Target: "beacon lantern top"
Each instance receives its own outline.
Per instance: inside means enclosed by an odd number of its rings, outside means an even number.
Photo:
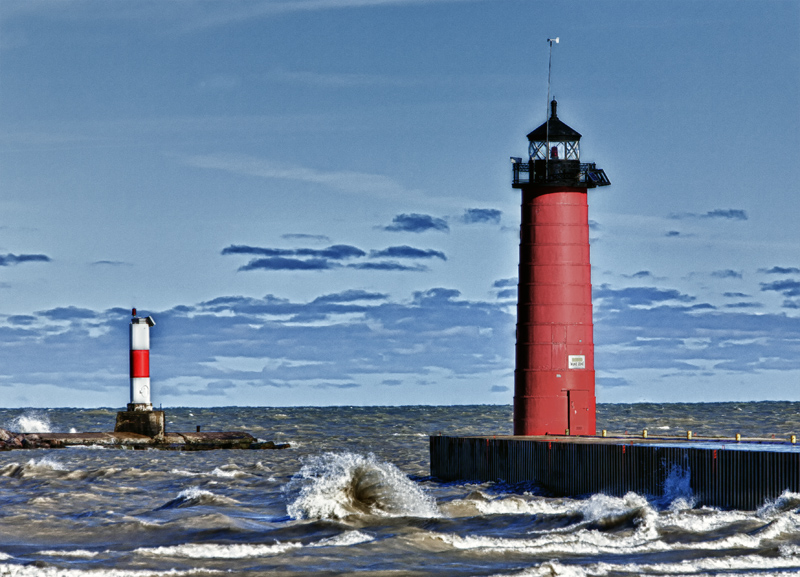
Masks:
[[[602,169],[597,168],[594,163],[580,163],[580,144],[581,134],[567,125],[557,117],[557,101],[550,101],[551,114],[546,122],[527,135],[529,142],[529,162],[522,162],[522,158],[512,157],[513,171],[512,187],[517,188],[524,188],[531,185],[538,186],[570,186],[590,188],[611,184],[609,180]]]
[[[526,136],[531,143],[531,158],[546,158],[546,151],[552,151],[552,146],[560,146],[562,154],[557,158],[579,160],[579,142],[582,135],[557,118],[557,100],[551,100],[551,116],[546,122]],[[565,147],[563,143],[569,143],[570,147]],[[536,147],[534,151],[534,142]]]

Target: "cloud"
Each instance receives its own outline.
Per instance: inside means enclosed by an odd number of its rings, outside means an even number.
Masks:
[[[235,389],[238,383],[228,380],[209,381],[203,388],[190,390],[189,392],[193,395],[208,396],[225,396],[230,395],[231,389]]]
[[[516,287],[518,284],[518,279],[515,277],[511,278],[501,279],[495,281],[492,286],[495,288]]]
[[[302,248],[292,249],[257,247],[246,245],[230,245],[222,250],[221,255],[262,255],[267,258],[252,259],[245,265],[239,267],[238,271],[267,270],[315,271],[336,269],[342,266],[338,261],[363,257],[368,254],[359,248],[349,245],[333,245],[323,249]],[[290,257],[305,257],[303,258],[288,258]]]
[[[722,210],[724,209],[715,209],[704,214],[699,218],[718,218],[734,220],[748,220],[747,214],[744,210],[732,209]]]
[[[800,296],[800,281],[788,279],[766,283],[760,283],[761,291],[775,291],[780,293],[787,297],[793,297]]]
[[[695,297],[654,287],[639,287],[640,298],[631,298],[630,290],[603,285],[599,291],[604,296],[595,301],[594,318],[597,368],[612,367],[618,373],[630,370],[668,370],[662,375],[698,375],[705,366],[714,368],[708,374],[730,372],[752,373],[797,368],[797,359],[800,354],[800,319],[781,314],[763,313],[758,305],[742,303],[719,310],[705,303],[688,306],[683,303],[695,301]],[[654,306],[647,308],[635,305],[648,295]],[[670,301],[669,296],[681,297]]]
[[[60,307],[44,311],[40,311],[38,314],[51,320],[64,320],[87,319],[91,319],[96,317],[96,313],[92,310],[70,306],[68,307]]]
[[[123,261],[101,260],[97,261],[91,262],[91,266],[111,266],[115,267],[124,266],[132,266],[131,264]]]
[[[747,294],[739,292],[724,292],[723,296],[731,298],[748,298],[751,296]]]
[[[741,272],[736,271],[729,269],[724,270],[720,270],[714,271],[710,273],[712,277],[719,278],[735,278],[740,279],[744,277]]]
[[[419,259],[438,258],[446,262],[447,258],[443,252],[431,249],[420,249],[404,245],[401,246],[394,246],[381,250],[374,250],[370,251],[370,258],[377,258],[385,257],[390,258],[402,258]]]
[[[374,198],[376,196],[388,196],[409,195],[409,191],[393,180],[383,175],[348,171],[326,171],[242,155],[211,154],[188,157],[183,160],[186,164],[203,169],[218,170],[240,175],[283,180],[297,181],[309,184],[330,187],[349,193],[367,194]]]
[[[222,250],[222,255],[262,255],[266,258],[253,259],[239,268],[238,271],[269,270],[315,271],[336,269],[345,266],[356,270],[422,272],[430,270],[424,265],[408,265],[392,260],[351,263],[343,266],[339,261],[367,257],[367,252],[350,245],[333,245],[323,249],[300,248],[296,249],[269,248],[244,245],[231,245]],[[368,258],[390,257],[411,259],[436,258],[447,260],[444,253],[430,249],[420,249],[408,246],[396,246],[381,250],[372,250]]]
[[[517,288],[510,288],[508,289],[504,289],[500,291],[496,295],[498,299],[505,299],[516,298],[518,293]]]
[[[356,383],[338,383],[324,382],[312,385],[314,388],[323,389],[333,388],[340,389],[349,389],[358,388],[362,386]]]
[[[641,305],[651,305],[668,301],[691,302],[695,300],[695,297],[690,296],[673,289],[662,289],[654,287],[631,287],[620,289],[612,289],[608,284],[604,284],[593,289],[593,299],[607,299],[609,306],[622,307]]]
[[[620,275],[626,278],[635,279],[650,278],[654,278],[650,271],[645,270],[641,270],[631,275],[624,275],[626,274]]]
[[[320,270],[327,270],[341,266],[337,263],[324,259],[313,258],[305,260],[281,257],[267,257],[269,258],[254,259],[239,268],[238,271],[267,270],[291,270],[295,271]]]
[[[43,254],[23,254],[17,255],[9,253],[10,254],[0,255],[0,266],[9,266],[29,262],[51,262],[51,258]]]
[[[376,8],[409,5],[428,4],[441,4],[470,2],[475,0],[291,0],[277,1],[267,0],[265,1],[235,2],[231,1],[220,4],[212,4],[204,6],[202,10],[192,11],[178,20],[183,23],[184,31],[191,32],[211,27],[225,26],[233,23],[274,17],[297,12],[311,12],[366,8]],[[183,8],[181,15],[187,9]]]
[[[366,262],[350,264],[346,267],[361,270],[394,271],[409,271],[420,272],[429,271],[428,267],[421,265],[406,265],[393,261],[380,261],[378,262]]]
[[[757,302],[747,301],[742,302],[726,304],[724,308],[763,308],[763,304]]]
[[[774,266],[769,269],[759,269],[759,273],[760,272],[767,274],[796,274],[800,273],[800,268],[794,267],[786,267]]]
[[[747,221],[748,217],[745,211],[740,209],[714,209],[704,214],[690,213],[673,213],[668,216],[668,218],[677,220],[690,219],[721,219]]]
[[[589,219],[588,223],[589,225],[590,230],[594,231],[598,231],[603,229],[599,222],[595,221],[596,220]]]
[[[665,233],[665,236],[670,237],[677,237],[681,235],[682,234],[678,231],[674,230],[670,230]]]
[[[287,256],[315,257],[336,260],[342,260],[366,256],[366,252],[354,246],[348,245],[333,245],[323,249],[313,249],[309,248],[289,249],[270,248],[256,247],[244,245],[231,245],[222,250],[222,255],[237,254],[246,254],[261,255],[270,257]]]
[[[352,391],[365,398],[378,386],[385,396],[388,387],[411,385],[452,386],[456,379],[481,377],[484,388],[510,386],[496,375],[508,375],[514,365],[514,314],[509,314],[507,302],[466,300],[453,288],[434,287],[398,300],[378,292],[356,289],[324,294],[305,302],[267,295],[259,298],[228,294],[203,302],[183,304],[163,311],[149,311],[159,322],[151,333],[151,366],[155,398],[167,404],[185,393],[245,404],[267,403],[281,386],[279,404],[300,402],[321,389]],[[717,309],[675,289],[651,286],[617,288],[606,284],[595,288],[594,319],[597,371],[613,369],[614,373],[596,380],[601,387],[633,386],[644,369],[670,375],[753,373],[796,369],[800,351],[800,318],[789,314],[800,307],[800,298],[787,298],[782,314],[771,314],[745,301]],[[116,308],[94,311],[72,305],[25,315],[0,316],[0,350],[4,378],[23,388],[45,385],[92,391],[124,400],[127,394],[129,309]],[[797,285],[784,285],[774,290],[800,290]]]
[[[495,209],[491,209],[469,208],[471,209],[466,209],[460,220],[465,224],[490,223],[499,224],[501,219],[502,211]]]
[[[384,300],[388,298],[388,295],[383,293],[377,293],[354,289],[350,289],[339,293],[324,295],[318,297],[312,301],[313,304],[322,303],[338,303],[359,301],[366,300],[372,301],[379,300]]]
[[[422,214],[412,213],[410,214],[402,214],[396,215],[393,219],[393,224],[383,227],[383,230],[394,232],[412,232],[419,233],[431,230],[449,232],[449,226],[444,219]]]
[[[325,235],[320,235],[300,233],[289,233],[281,235],[281,238],[288,240],[313,240],[323,242],[330,242],[330,238]]]
[[[619,377],[601,377],[597,376],[596,381],[597,385],[601,387],[618,387],[631,386],[631,383],[627,379]]]

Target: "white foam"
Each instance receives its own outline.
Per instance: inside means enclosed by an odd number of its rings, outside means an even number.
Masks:
[[[689,574],[696,575],[721,574],[738,574],[732,572],[751,571],[757,571],[757,575],[763,577],[776,574],[767,571],[778,571],[784,575],[789,571],[795,573],[800,567],[800,559],[783,557],[766,557],[759,554],[742,555],[697,559],[675,563],[635,564],[622,564],[600,563],[587,567],[587,573],[594,575],[602,575],[618,572],[643,576],[648,575],[684,575]]]
[[[326,453],[322,455],[307,458],[302,467],[285,489],[289,493],[297,493],[296,497],[287,507],[288,514],[295,518],[321,518],[340,519],[355,515],[367,514],[389,516],[437,517],[441,515],[434,500],[391,463],[377,461],[374,455],[364,455],[349,453]]]
[[[670,470],[664,482],[662,502],[669,503],[671,509],[675,510],[690,509],[697,503],[692,490],[690,482],[691,478],[690,471],[681,467],[673,466]]]
[[[797,510],[800,506],[800,493],[794,493],[787,490],[782,493],[779,497],[774,500],[768,501],[761,507],[757,510],[757,515],[762,518],[771,518],[781,514],[789,510]]]
[[[360,531],[353,530],[331,537],[323,539],[315,543],[309,545],[309,547],[327,547],[350,546],[368,542],[374,541],[376,537]]]
[[[582,567],[574,565],[563,565],[556,560],[552,560],[535,567],[526,569],[522,572],[513,573],[507,576],[513,575],[515,577],[585,577],[589,574]],[[497,574],[491,577],[506,577],[507,574]],[[605,573],[591,573],[592,576],[599,575],[605,575]]]
[[[50,457],[44,457],[40,459],[30,459],[24,467],[25,473],[32,473],[46,471],[64,471],[68,470],[62,463]]]
[[[215,495],[213,492],[202,489],[198,487],[191,487],[180,492],[177,496],[178,499],[191,500],[201,500],[204,498],[214,499]]]
[[[195,486],[182,491],[173,499],[164,505],[162,508],[185,507],[197,505],[233,505],[239,503],[234,499],[218,495],[210,491]]]
[[[223,571],[211,569],[201,569],[179,570],[175,569],[163,570],[127,570],[113,569],[103,570],[93,569],[89,570],[67,569],[56,567],[40,567],[29,565],[0,564],[0,574],[4,577],[151,577],[172,576],[176,577],[199,574],[206,575],[212,573],[223,573]]]
[[[99,553],[91,551],[78,549],[79,550],[47,550],[39,551],[38,554],[41,555],[65,557],[81,558],[85,558],[87,559],[96,557]]]
[[[227,470],[217,467],[211,473],[212,477],[213,476],[224,478],[235,478],[246,474],[241,471],[237,470]]]
[[[800,516],[793,512],[787,512],[765,523],[755,531],[733,533],[717,539],[695,540],[667,543],[662,539],[660,530],[671,527],[700,535],[738,523],[757,520],[751,513],[732,511],[667,511],[660,515],[654,512],[642,497],[631,493],[622,499],[600,495],[595,495],[583,502],[578,502],[575,511],[582,514],[585,522],[590,524],[581,528],[574,525],[539,533],[532,530],[528,538],[507,538],[469,535],[465,536],[442,533],[430,533],[427,537],[439,540],[456,549],[495,552],[511,550],[528,554],[561,556],[566,555],[633,555],[667,551],[759,551],[766,547],[774,547],[774,543],[800,534]],[[739,566],[728,558],[717,559],[706,558],[681,564],[641,566],[655,574],[696,573],[699,567],[703,570],[734,570]],[[780,548],[781,555],[788,560],[772,563],[772,559],[765,561],[765,567],[779,569],[800,567],[800,547],[788,544]],[[632,531],[612,532],[592,528],[591,522],[613,522],[618,514],[624,522],[630,517],[634,526]],[[629,565],[602,566],[598,571],[590,570],[591,575],[617,572],[637,574],[641,568]],[[751,566],[747,562],[740,567],[746,569]]]
[[[569,513],[573,507],[572,502],[567,502],[560,500],[537,497],[523,497],[515,495],[503,495],[493,498],[479,491],[475,491],[466,498],[453,500],[440,506],[450,516],[459,517],[463,516],[507,514],[533,515],[542,514],[554,515]]]
[[[37,413],[29,413],[17,417],[11,420],[4,428],[10,431],[21,433],[48,433],[52,432],[52,425],[49,418],[45,415]]]
[[[199,544],[190,543],[181,545],[150,548],[138,548],[133,552],[148,556],[159,556],[212,559],[238,559],[277,555],[284,552],[302,547],[301,543],[277,543],[268,545],[260,544],[215,544],[211,543]]]
[[[676,509],[671,507],[669,511],[665,512],[658,516],[657,523],[659,531],[673,526],[681,531],[699,534],[704,534],[735,523],[752,520],[752,514],[739,511],[722,511],[704,508],[700,509]]]
[[[217,467],[209,473],[199,473],[181,469],[171,469],[170,474],[182,476],[203,476],[207,477],[210,476],[224,478],[234,478],[248,474],[238,469],[230,469],[221,467]]]
[[[2,552],[0,552],[0,561],[4,561],[12,558],[13,557],[9,555]]]

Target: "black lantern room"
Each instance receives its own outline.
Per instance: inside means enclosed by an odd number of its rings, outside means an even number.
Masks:
[[[514,188],[521,188],[524,184],[552,185],[572,185],[590,188],[611,184],[602,169],[598,169],[594,163],[580,163],[580,142],[581,134],[564,123],[557,117],[557,103],[555,99],[550,102],[551,114],[546,122],[527,135],[529,142],[529,158],[527,163],[522,162],[521,158],[511,157],[514,168]]]

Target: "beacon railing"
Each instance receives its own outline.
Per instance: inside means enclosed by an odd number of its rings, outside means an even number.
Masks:
[[[581,163],[576,160],[554,160],[548,161],[539,159],[524,163],[521,158],[512,157],[512,185],[517,185],[533,183],[550,184],[569,184],[584,185],[590,188],[598,186],[606,186],[611,184],[603,169],[597,168],[595,163]]]

